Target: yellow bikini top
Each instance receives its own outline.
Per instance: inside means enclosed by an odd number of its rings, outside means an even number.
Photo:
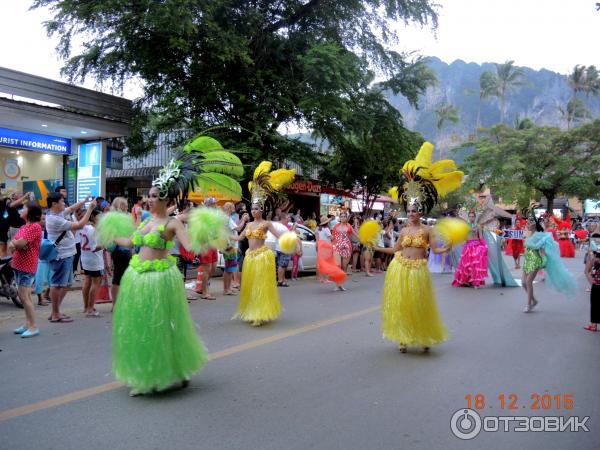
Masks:
[[[425,238],[425,233],[421,231],[416,235],[405,235],[401,242],[402,247],[427,248],[429,244]]]
[[[246,237],[249,239],[255,239],[266,240],[267,234],[264,226],[259,226],[258,228],[254,230],[250,230],[246,232]]]

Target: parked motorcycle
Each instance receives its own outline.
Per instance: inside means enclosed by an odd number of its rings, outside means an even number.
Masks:
[[[23,305],[18,295],[18,289],[12,268],[10,264],[12,257],[7,257],[3,258],[0,258],[0,296],[10,299],[18,308],[23,308]]]

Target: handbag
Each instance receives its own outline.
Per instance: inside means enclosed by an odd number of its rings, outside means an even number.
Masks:
[[[64,237],[68,231],[64,230],[55,242],[53,242],[49,239],[44,238],[41,242],[39,256],[39,260],[50,262],[54,261],[57,258],[58,254],[56,247]]]

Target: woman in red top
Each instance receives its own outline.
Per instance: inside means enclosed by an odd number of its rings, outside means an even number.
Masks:
[[[524,251],[524,239],[511,239],[511,254],[513,257],[515,264],[515,269],[521,269],[520,262],[520,258]],[[527,223],[527,220],[522,219],[518,214],[516,219],[514,229],[517,230],[523,230]]]
[[[27,338],[36,336],[40,334],[35,322],[35,317],[33,304],[31,298],[31,287],[35,279],[39,256],[40,247],[42,236],[42,229],[39,223],[41,219],[42,213],[41,208],[36,204],[28,204],[21,212],[21,218],[26,221],[25,225],[21,226],[15,236],[8,244],[8,248],[12,252],[12,261],[11,265],[15,274],[16,282],[18,286],[18,294],[24,306],[26,317],[26,323],[14,331],[15,334],[19,334],[23,338]]]

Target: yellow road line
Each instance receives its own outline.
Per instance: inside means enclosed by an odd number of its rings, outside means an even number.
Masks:
[[[209,354],[209,361],[220,359],[229,356],[266,345],[294,336],[312,331],[352,319],[377,311],[380,306],[375,306],[348,314],[317,322],[304,326],[296,328],[265,338],[227,348],[221,351]],[[66,404],[102,393],[118,389],[124,386],[120,381],[113,382],[77,391],[64,395],[0,412],[0,422],[10,419],[26,415],[38,411]]]

